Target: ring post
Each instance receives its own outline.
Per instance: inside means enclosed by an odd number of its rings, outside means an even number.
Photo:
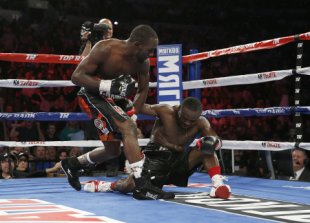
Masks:
[[[295,75],[295,79],[294,98],[294,103],[295,107],[294,112],[294,119],[295,139],[295,147],[299,147],[299,144],[302,142],[303,138],[303,134],[302,117],[300,112],[296,112],[296,107],[300,106],[301,102],[301,75],[297,73],[298,69],[302,68],[303,56],[303,42],[299,42],[298,41],[297,46],[297,47],[296,68],[294,73]]]
[[[192,62],[188,64],[188,79],[189,81],[194,80],[200,80],[201,78],[201,62],[199,61],[195,62]],[[189,90],[189,96],[194,97],[200,100],[201,100],[201,89],[191,89],[193,90]],[[197,54],[198,52],[198,50],[196,49],[190,49],[190,54]]]

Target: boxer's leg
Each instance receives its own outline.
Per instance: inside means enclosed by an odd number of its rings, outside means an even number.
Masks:
[[[206,169],[212,181],[212,187],[210,192],[210,196],[213,197],[224,199],[228,199],[229,198],[231,193],[231,189],[229,185],[226,184],[225,185],[223,181],[227,178],[221,175],[221,168],[220,168],[218,159],[216,153],[212,155],[206,155],[201,152],[201,151],[192,149],[189,154],[188,161],[189,169],[194,169],[197,165],[202,164],[204,169]]]
[[[118,180],[114,182],[99,181],[95,180],[84,183],[81,184],[84,184],[84,191],[91,192],[108,192],[117,191],[123,193],[129,193],[134,191],[135,185],[133,177],[133,175],[129,175],[127,178],[123,178]]]

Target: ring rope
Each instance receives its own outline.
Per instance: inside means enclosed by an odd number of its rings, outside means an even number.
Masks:
[[[194,54],[182,56],[182,61],[184,64],[207,59],[220,56],[254,51],[267,49],[271,49],[287,44],[291,42],[302,40],[310,40],[310,32],[306,32],[306,33],[276,38],[268,40],[262,41],[241,45],[226,48]],[[84,57],[77,55],[65,55],[43,54],[35,54],[13,53],[0,53],[0,60],[7,61],[15,62],[34,63],[43,63],[66,64],[78,64]],[[156,65],[156,58],[151,58],[150,61],[151,65]]]
[[[302,34],[278,38],[242,45],[206,52],[188,55],[182,57],[183,63],[188,63],[224,55],[242,53],[265,49],[270,49],[281,46],[294,41],[306,40],[310,40],[310,32]],[[80,56],[68,55],[31,54],[0,53],[0,60],[19,62],[53,63],[77,64],[84,58]],[[279,151],[294,148],[295,144],[294,142],[251,141],[241,141],[223,140],[223,149],[238,150],[258,150]],[[13,147],[18,146],[24,147],[35,146],[76,146],[89,147],[102,146],[102,141],[52,141],[46,142],[42,141],[30,142],[0,141],[0,147],[3,146]],[[268,115],[275,113],[279,115],[284,109],[284,113],[288,112],[284,108],[262,108],[267,110]],[[310,143],[300,143],[300,146],[310,151]],[[295,74],[293,70],[284,70],[287,75],[279,79],[281,79],[287,76]],[[200,88],[205,88],[209,79],[197,81],[205,85]],[[149,139],[139,139],[139,144],[145,145]],[[235,109],[230,111],[236,115],[240,112],[240,115],[244,110],[239,111]],[[155,66],[156,58],[151,58],[151,64]],[[260,76],[262,80],[264,73],[259,73],[262,75],[254,74],[256,78]],[[210,79],[217,84],[217,80],[226,80],[222,78],[215,79]],[[279,76],[281,71],[274,71],[273,73]],[[304,74],[309,75],[307,68],[302,68],[306,70]],[[309,111],[309,107],[304,107],[307,114]],[[211,110],[210,114],[216,114],[215,110]],[[32,83],[22,85],[23,89],[24,88]],[[233,77],[223,77],[226,78],[235,78],[239,76],[235,76]],[[35,86],[38,84],[36,80],[33,84]],[[183,87],[183,89],[194,89],[189,87],[190,88]],[[289,111],[291,111],[293,107],[288,107]],[[228,86],[226,85],[213,85],[216,86]],[[250,111],[260,111],[256,109]],[[29,80],[23,80],[27,83]],[[70,113],[61,113],[64,114],[72,114]],[[254,79],[251,75],[250,79]],[[207,115],[209,111],[205,111]],[[20,80],[15,80],[15,83]],[[249,84],[248,79],[246,84]],[[241,84],[240,81],[236,84]],[[9,113],[14,115],[16,113]],[[68,115],[62,115],[65,117]]]
[[[222,109],[214,110],[212,109],[203,111],[201,115],[207,117],[213,118],[234,117],[267,116],[292,115],[295,111],[306,115],[310,115],[310,106],[299,106],[297,107],[280,107],[258,108],[253,108],[231,109]],[[84,113],[80,112],[67,112],[69,113],[61,112],[19,112],[15,113],[0,113],[0,120],[14,120],[51,121],[90,121],[89,117]],[[138,115],[138,120],[145,120],[154,119],[153,117],[145,115]]]
[[[230,47],[211,51],[188,55],[182,57],[183,61],[183,63],[188,63],[207,59],[217,57],[224,55],[229,55],[233,54],[249,52],[254,51],[268,49],[272,49],[298,40],[310,40],[310,32],[306,32],[308,33],[305,33],[294,35],[283,37],[276,38],[268,40],[251,43],[247,44]]]
[[[263,141],[246,141],[226,140],[222,140],[222,149],[233,150],[250,150],[277,151],[281,151],[290,149],[294,149],[295,143],[293,142],[285,142]],[[60,146],[91,147],[98,147],[102,146],[102,142],[99,140],[80,140],[78,141],[29,141],[25,142],[9,141],[0,141],[0,146],[13,147],[23,147],[44,146]],[[143,139],[138,139],[139,146],[146,146],[150,139],[145,138]],[[300,143],[301,147],[307,150],[310,150],[310,143]],[[192,142],[191,147],[194,147],[197,139]]]
[[[195,89],[226,86],[239,85],[244,85],[274,81],[282,79],[289,76],[298,74],[303,75],[310,75],[310,67],[305,67],[296,70],[294,69],[283,70],[263,72],[259,73],[239,75],[226,77],[215,78],[182,82],[183,90]],[[3,80],[0,80],[0,87],[11,88],[29,88],[52,87],[68,87],[77,86],[70,81],[52,80],[36,80],[14,79],[7,79]],[[150,82],[149,85],[152,89],[157,87],[157,82]]]

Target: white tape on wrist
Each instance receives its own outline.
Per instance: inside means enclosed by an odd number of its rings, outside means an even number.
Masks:
[[[112,81],[110,80],[102,80],[100,81],[99,90],[100,94],[105,93],[110,94],[111,85]]]

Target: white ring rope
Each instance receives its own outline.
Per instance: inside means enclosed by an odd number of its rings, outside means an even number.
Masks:
[[[244,141],[226,140],[222,140],[222,149],[235,150],[258,150],[277,151],[281,151],[295,148],[294,147],[296,143],[292,142],[285,142],[263,141]],[[81,140],[77,141],[29,141],[25,142],[9,141],[0,141],[0,147],[4,146],[7,147],[25,147],[42,146],[46,147],[47,146],[56,146],[79,147],[99,147],[103,145],[101,141],[97,140]],[[144,139],[138,139],[139,146],[146,146],[150,139],[146,138]],[[310,150],[310,143],[302,143],[298,146],[307,150]],[[190,146],[193,147],[197,143],[195,139]]]
[[[280,80],[288,76],[294,75],[294,70],[290,69],[286,70],[271,71],[251,74],[238,75],[234,76],[208,79],[189,81],[183,81],[183,90],[202,88],[216,87],[236,85],[243,85],[267,82],[273,81]],[[33,80],[11,79],[7,79],[5,80],[0,80],[0,87],[13,88],[29,88],[52,87],[67,87],[76,86],[70,81],[62,81],[58,80],[54,81],[44,80]],[[305,67],[296,70],[296,73],[304,75],[310,75],[310,67]],[[158,83],[154,82],[150,82],[149,84],[150,88],[156,88]]]
[[[192,89],[235,85],[252,84],[280,80],[284,78],[295,74],[295,70],[290,69],[291,70],[282,70],[265,72],[253,74],[248,74],[235,76],[207,79],[201,80],[187,81],[183,82],[183,90]],[[191,56],[193,61],[203,60],[212,57],[228,54],[248,52],[254,50],[267,49],[260,44],[272,43],[272,45],[279,46],[287,42],[294,40],[294,36],[279,38],[271,40],[254,43],[207,52],[196,54],[198,55],[189,55],[183,59]],[[278,151],[292,149],[295,147],[295,142],[289,142],[257,141],[243,141],[223,140],[223,144],[222,149],[237,150],[259,150]],[[28,142],[6,141],[0,141],[0,147],[21,147],[44,146],[65,146],[88,147],[97,147],[102,146],[102,142],[98,140],[85,140],[81,141],[34,141]],[[11,88],[29,88],[52,87],[65,87],[76,86],[70,81],[62,81],[58,80],[54,81],[42,80],[32,80],[10,79],[0,80],[0,87]],[[296,69],[296,74],[310,75],[310,67]],[[300,147],[310,151],[310,143],[300,143]],[[150,139],[139,139],[139,146],[145,146]],[[34,60],[38,56],[44,56],[42,55],[30,54],[29,59],[27,55],[25,60]],[[310,40],[310,32],[302,34],[304,40]],[[157,87],[157,82],[152,82],[148,85],[152,88]],[[9,56],[2,53],[0,53],[1,58]],[[191,145],[191,146],[195,146],[195,140]],[[75,57],[71,58],[62,58],[65,59],[75,59]],[[16,57],[16,54],[11,56]],[[20,62],[25,62],[24,59]],[[82,58],[78,58],[79,61]],[[190,59],[188,62],[192,62]]]

